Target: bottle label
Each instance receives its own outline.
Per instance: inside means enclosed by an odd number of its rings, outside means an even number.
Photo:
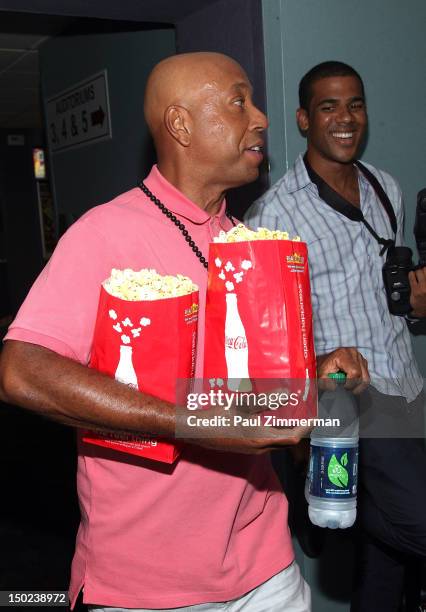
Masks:
[[[334,499],[338,498],[351,499],[356,498],[357,488],[358,458],[358,447],[347,447],[339,448],[311,445],[309,472],[309,493],[314,496],[322,498]]]
[[[226,336],[225,339],[225,347],[228,348],[238,350],[244,350],[248,347],[246,338],[242,336],[238,336],[234,337]]]

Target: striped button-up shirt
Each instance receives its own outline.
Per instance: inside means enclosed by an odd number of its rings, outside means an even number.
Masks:
[[[391,315],[389,311],[382,276],[382,268],[386,257],[379,255],[380,247],[363,223],[350,220],[330,207],[319,197],[317,188],[308,175],[302,156],[299,156],[294,165],[267,193],[254,203],[245,215],[245,222],[253,228],[264,227],[288,231],[292,235],[298,235],[308,244],[314,327],[315,347],[318,355],[330,352],[340,347],[356,347],[368,361],[372,384],[383,393],[402,396],[411,402],[423,388],[423,381],[413,354],[410,336],[405,318]],[[359,172],[360,205],[365,218],[380,236],[386,238],[394,237],[387,214],[367,179]],[[403,210],[400,187],[390,175],[365,164],[381,183],[394,208],[398,225],[397,244],[402,244]]]

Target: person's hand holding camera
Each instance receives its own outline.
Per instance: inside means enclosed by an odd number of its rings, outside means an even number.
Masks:
[[[410,301],[412,308],[412,312],[410,312],[410,316],[414,318],[422,318],[426,317],[426,266],[413,271],[409,272],[408,276],[411,290]]]

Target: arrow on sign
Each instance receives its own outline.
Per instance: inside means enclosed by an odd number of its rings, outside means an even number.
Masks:
[[[91,122],[92,126],[98,125],[103,126],[104,121],[105,117],[105,113],[100,105],[99,108],[95,111],[91,113]]]

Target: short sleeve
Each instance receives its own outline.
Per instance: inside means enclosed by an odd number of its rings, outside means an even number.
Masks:
[[[40,345],[85,364],[89,362],[101,284],[111,273],[113,255],[106,238],[99,233],[90,219],[86,217],[74,224],[60,240],[50,260],[35,282],[10,327],[4,340],[19,340]]]

